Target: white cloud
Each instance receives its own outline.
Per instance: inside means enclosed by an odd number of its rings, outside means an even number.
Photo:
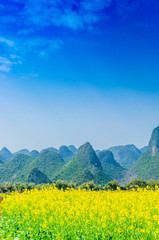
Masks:
[[[63,46],[63,41],[61,39],[55,38],[48,38],[50,39],[43,37],[35,37],[33,38],[27,39],[27,40],[22,42],[18,42],[17,45],[19,46],[19,50],[18,50],[21,54],[26,55],[29,53],[34,53],[38,55],[46,57],[46,56],[49,57],[49,56],[52,52],[60,50]]]
[[[10,72],[12,66],[17,64],[21,64],[23,62],[19,61],[13,61],[13,59],[1,56],[0,57],[0,71],[5,72]]]
[[[27,58],[27,56],[31,53],[35,54],[38,56],[47,58],[54,52],[60,50],[63,46],[63,42],[61,39],[55,38],[36,37],[32,38],[24,39],[23,40],[19,39],[12,41],[4,37],[0,37],[0,43],[6,44],[8,47],[7,51],[5,51],[1,52],[0,61],[0,71],[3,72],[10,72],[13,66],[13,65],[22,64],[22,60]]]
[[[104,9],[109,7],[112,0],[82,0],[78,1],[72,0],[67,1],[61,0],[44,0],[40,1],[32,0],[28,0],[26,4],[22,13],[23,16],[26,21],[27,24],[31,24],[36,26],[43,27],[54,25],[57,26],[64,26],[75,30],[80,29],[82,29],[91,26],[102,19],[101,14],[101,13]]]
[[[18,27],[17,32],[23,35],[27,35],[38,29],[43,28],[47,26],[63,26],[74,30],[81,29],[90,29],[98,22],[109,18],[109,11],[110,13],[113,9],[113,13],[121,17],[129,15],[129,13],[137,8],[142,4],[146,4],[146,5],[152,1],[148,0],[144,2],[143,0],[134,0],[132,1],[126,0],[77,0],[29,0],[25,1],[19,0],[12,0],[10,4],[16,10],[14,15],[9,12],[6,16],[6,12],[2,10],[2,13],[0,17],[0,24],[5,25],[16,23]],[[19,7],[18,5],[22,6],[24,7]],[[15,1],[16,3],[16,9],[15,6]]]
[[[14,47],[14,41],[12,41],[3,37],[0,37],[0,42],[6,44],[10,47]]]
[[[0,71],[5,72],[9,72],[11,69],[11,67],[13,64],[14,63],[7,58],[0,56]]]
[[[20,57],[18,55],[14,54],[10,54],[10,58],[13,59],[20,59]]]

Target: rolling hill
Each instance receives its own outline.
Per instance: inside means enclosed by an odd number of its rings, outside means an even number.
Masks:
[[[112,147],[108,149],[108,150],[112,152],[116,161],[123,167],[125,168],[129,168],[138,160],[142,153],[140,151],[135,145],[131,144],[132,145],[118,146]]]
[[[19,150],[19,151],[14,153],[13,155],[14,155],[22,154],[29,155],[29,150],[27,149],[23,149]]]
[[[69,162],[64,166],[60,172],[56,177],[56,179],[59,179],[64,180],[69,182],[73,182],[79,185],[85,182],[92,180],[96,183],[99,184],[105,185],[110,179],[104,172],[101,163],[91,145],[87,142],[78,149],[78,152],[76,156]]]
[[[74,145],[70,145],[69,144],[68,149],[74,153],[76,155],[78,151],[78,150]]]
[[[69,149],[67,146],[64,145],[60,147],[58,152],[61,157],[63,158],[66,163],[70,161],[74,156],[75,154],[70,150]]]
[[[36,184],[40,184],[43,183],[47,184],[47,183],[51,184],[51,182],[47,176],[42,172],[38,169],[37,168],[33,168],[29,173],[28,177],[27,178],[27,182],[32,182]]]
[[[51,180],[53,180],[56,173],[57,174],[58,172],[65,164],[64,160],[63,160],[59,154],[53,151],[45,150],[43,150],[33,162],[32,166],[39,169],[42,172]]]
[[[14,156],[5,163],[1,169],[0,167],[0,182],[26,182],[27,177],[28,173],[30,170],[32,165],[33,159],[30,157],[26,155],[22,154],[19,154]]]
[[[8,161],[13,155],[5,146],[4,148],[2,148],[0,152],[0,156],[5,160],[3,161]]]
[[[146,153],[148,149],[148,146],[145,146],[139,149],[142,154]]]
[[[115,161],[113,154],[111,151],[109,151],[103,150],[105,151],[100,151],[97,156],[98,156],[99,159],[103,168],[104,173],[108,176],[113,180],[119,180],[123,178],[125,173],[125,169],[121,166],[120,165],[120,164]]]
[[[31,150],[33,151],[29,152],[29,156],[33,158],[36,158],[39,154],[40,153],[36,150]]]

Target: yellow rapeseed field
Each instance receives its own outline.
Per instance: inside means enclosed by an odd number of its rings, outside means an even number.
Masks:
[[[97,192],[93,191],[77,190],[72,189],[67,191],[57,190],[55,187],[51,186],[40,190],[35,189],[30,191],[26,191],[22,194],[16,193],[9,195],[3,200],[1,205],[2,215],[0,221],[0,233],[1,239],[23,239],[21,240],[30,239],[74,239],[123,239],[127,240],[140,239],[159,239],[159,191],[146,190],[132,191],[101,191]]]

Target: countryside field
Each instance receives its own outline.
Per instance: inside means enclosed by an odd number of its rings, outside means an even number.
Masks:
[[[93,191],[77,190],[73,189],[66,191],[59,190],[52,186],[40,190],[34,189],[30,191],[26,191],[21,194],[16,192],[9,195],[2,201],[1,206],[2,215],[0,221],[0,233],[1,239],[38,239],[93,239],[150,239],[148,240],[159,239],[159,191],[146,190],[132,191]]]

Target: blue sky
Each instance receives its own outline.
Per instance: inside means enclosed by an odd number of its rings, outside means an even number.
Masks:
[[[89,140],[96,149],[107,148],[114,145],[127,144],[133,143],[140,147],[148,143],[152,129],[159,125],[159,113],[158,109],[159,93],[159,6],[158,0],[132,0],[91,0],[4,0],[0,0],[0,107],[1,111],[0,126],[1,137],[0,142],[0,147],[6,146],[13,151],[23,148],[40,149],[47,147],[74,144],[78,146]]]

